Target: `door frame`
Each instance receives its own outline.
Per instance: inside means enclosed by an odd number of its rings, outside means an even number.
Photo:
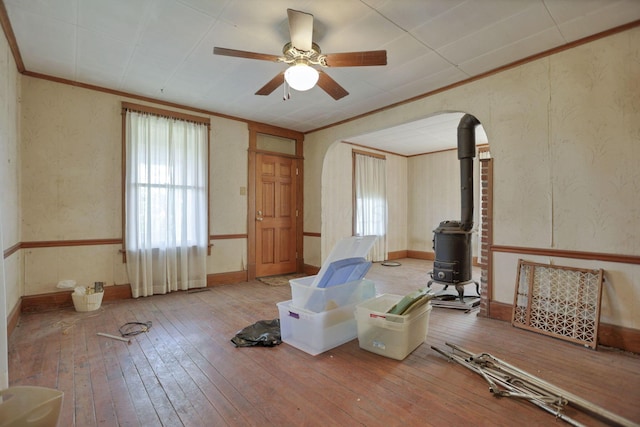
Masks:
[[[298,160],[298,172],[296,176],[296,206],[297,214],[295,223],[296,245],[296,272],[302,272],[304,264],[303,241],[303,202],[304,164],[303,149],[304,133],[257,123],[250,123],[248,127],[249,133],[248,162],[247,203],[247,280],[252,280],[256,278],[256,226],[255,222],[256,204],[256,198],[257,154],[260,153],[284,157],[290,157]],[[266,151],[257,149],[257,134],[266,134],[295,140],[295,155]]]

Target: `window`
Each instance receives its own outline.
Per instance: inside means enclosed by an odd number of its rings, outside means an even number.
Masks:
[[[353,227],[355,236],[377,235],[378,239],[370,251],[370,257],[372,261],[386,261],[387,253],[386,243],[387,217],[386,178],[385,158],[375,154],[353,150],[354,181],[354,214]]]
[[[209,238],[208,225],[208,173],[209,120],[124,103],[124,148],[123,153],[125,161],[124,186],[124,240],[129,278],[132,289],[132,296],[136,297],[206,286],[206,258]]]

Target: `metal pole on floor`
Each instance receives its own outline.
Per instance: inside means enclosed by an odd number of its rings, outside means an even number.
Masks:
[[[525,399],[561,419],[577,427],[581,424],[561,413],[564,406],[569,405],[607,421],[614,425],[626,427],[638,427],[639,425],[629,420],[549,383],[487,353],[474,354],[454,344],[444,343],[453,350],[449,353],[432,346],[434,350],[446,357],[481,375],[488,382],[491,393],[498,397],[511,397]],[[456,351],[465,355],[465,358],[455,353]],[[505,389],[500,389],[497,385],[501,386]]]

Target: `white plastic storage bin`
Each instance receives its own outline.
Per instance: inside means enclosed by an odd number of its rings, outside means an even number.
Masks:
[[[375,283],[369,280],[364,279],[324,288],[315,288],[310,285],[315,280],[315,276],[311,276],[290,280],[291,291],[292,295],[292,307],[305,309],[316,313],[358,303],[374,297],[375,295]]]
[[[357,337],[357,327],[354,315],[355,304],[348,305],[319,313],[293,307],[291,300],[277,303],[280,319],[281,337],[282,341],[305,352],[314,356],[352,340]]]
[[[430,303],[417,308],[407,315],[397,315],[386,313],[404,297],[399,295],[385,294],[356,305],[357,334],[360,348],[384,356],[398,360],[402,360],[426,340],[429,318],[432,307]]]

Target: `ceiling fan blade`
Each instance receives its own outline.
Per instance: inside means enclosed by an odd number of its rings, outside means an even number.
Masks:
[[[330,96],[336,100],[338,100],[349,94],[345,89],[341,86],[327,74],[319,70],[319,77],[317,85],[330,95]]]
[[[310,51],[312,47],[313,23],[313,15],[291,9],[287,9],[288,18],[291,43],[294,48],[304,51]]]
[[[263,95],[265,96],[270,94],[276,89],[283,84],[284,80],[284,71],[277,75],[254,94],[259,95]]]
[[[387,54],[386,50],[379,50],[375,51],[350,52],[326,54],[326,60],[327,66],[332,67],[370,66],[387,65]]]
[[[235,57],[253,59],[270,61],[277,62],[280,60],[280,56],[268,54],[257,53],[225,48],[218,47],[214,47],[213,53],[217,55],[221,55]]]

